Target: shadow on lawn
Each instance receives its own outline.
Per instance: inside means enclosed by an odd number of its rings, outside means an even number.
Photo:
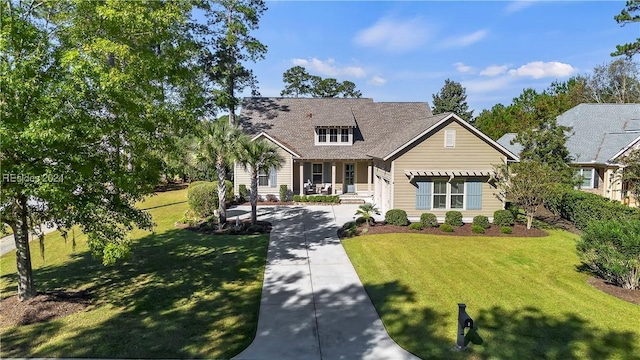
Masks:
[[[593,326],[589,322],[588,314],[565,313],[560,316],[548,316],[535,307],[528,307],[512,310],[508,310],[498,306],[488,309],[475,310],[471,308],[466,309],[475,322],[473,331],[468,332],[465,338],[468,349],[463,352],[456,352],[452,350],[456,340],[457,320],[457,304],[452,304],[450,313],[443,313],[427,308],[408,312],[405,304],[414,304],[413,293],[403,285],[389,283],[381,285],[366,285],[366,289],[391,334],[398,343],[422,358],[455,359],[477,358],[486,359],[607,359],[611,358],[630,359],[638,359],[640,354],[640,340],[635,333],[610,330]],[[435,336],[443,330],[450,335],[445,338]]]
[[[227,358],[239,352],[249,344],[254,336],[267,243],[267,236],[206,236],[178,229],[144,237],[134,244],[132,255],[127,261],[112,267],[105,267],[86,252],[78,254],[62,266],[50,266],[33,271],[39,289],[63,288],[68,289],[87,288],[96,302],[95,306],[104,307],[101,313],[91,311],[76,315],[78,323],[72,325],[73,331],[61,321],[11,328],[2,333],[2,357],[50,357],[165,358],[206,357]],[[61,334],[66,336],[34,351],[40,345]],[[82,317],[93,317],[88,326],[83,327]],[[104,321],[94,317],[106,315]]]

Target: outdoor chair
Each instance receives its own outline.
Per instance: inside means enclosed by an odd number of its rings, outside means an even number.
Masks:
[[[321,194],[326,195],[330,195],[332,190],[331,184],[329,183],[325,183],[325,184],[321,191]]]

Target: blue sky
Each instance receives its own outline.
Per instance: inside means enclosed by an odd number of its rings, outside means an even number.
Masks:
[[[283,87],[282,72],[295,65],[303,65],[311,74],[353,81],[366,97],[381,101],[432,101],[432,95],[440,90],[446,78],[461,82],[466,88],[470,107],[476,110],[474,114],[497,103],[508,104],[528,86],[543,91],[554,79],[565,80],[572,75],[590,72],[594,66],[611,61],[610,54],[617,44],[629,42],[640,36],[640,23],[621,27],[612,18],[624,7],[624,1],[574,1],[568,2],[546,1],[508,1],[437,2],[433,1],[383,2],[267,1],[268,9],[254,35],[269,47],[266,59],[249,65],[257,75],[261,96],[278,96]]]

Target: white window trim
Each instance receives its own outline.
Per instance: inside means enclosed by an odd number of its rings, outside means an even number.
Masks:
[[[590,168],[586,167],[588,168],[579,168],[578,175],[578,176],[582,177],[584,173],[584,170],[588,170],[591,172],[591,176],[590,183],[588,186],[584,186],[582,182],[580,183],[579,187],[582,189],[594,189],[595,182],[595,176],[600,176],[595,173],[595,168]],[[581,179],[581,181],[583,180],[585,179]]]
[[[467,180],[452,180],[452,181],[461,182],[463,183],[463,194],[452,194],[451,189],[451,181],[441,180],[436,180],[432,179],[431,204],[431,210],[443,210],[466,211],[466,202],[468,190],[467,189]],[[436,195],[440,196],[442,194],[435,194],[435,182],[446,182],[446,195],[445,208],[435,208],[435,197]],[[462,208],[451,208],[451,195],[463,195]]]
[[[447,148],[455,148],[456,138],[456,130],[454,129],[446,129],[444,135],[444,147]]]
[[[317,128],[315,132],[316,133],[315,136],[316,144],[324,144],[328,143],[329,138],[327,137],[329,136],[327,128]],[[325,131],[324,138],[325,136],[325,140],[323,141],[320,140],[320,135],[321,137],[320,130],[324,130]]]
[[[265,172],[261,170],[259,170],[258,173],[258,186],[261,187],[269,187],[271,186],[270,182],[271,176],[270,177],[270,172],[268,171]],[[260,182],[260,178],[262,177],[266,177],[267,181],[267,185],[261,185]]]

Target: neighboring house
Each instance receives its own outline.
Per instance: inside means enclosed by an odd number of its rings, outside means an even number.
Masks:
[[[371,99],[269,98],[245,98],[239,120],[240,126],[255,139],[264,139],[277,145],[286,162],[280,170],[262,174],[259,180],[259,195],[278,194],[280,185],[285,185],[296,194],[304,194],[308,181],[316,191],[330,187],[330,192],[346,199],[355,198],[376,203],[383,212],[393,208],[404,209],[413,220],[426,212],[434,213],[442,220],[447,210],[460,210],[466,222],[479,214],[492,217],[495,210],[503,209],[504,204],[497,196],[493,176],[494,165],[517,160],[517,156],[452,113],[433,116],[427,103],[403,102],[375,102]],[[249,174],[236,163],[233,189],[238,193],[238,185],[250,183]]]
[[[621,182],[620,175],[623,170],[619,162],[620,158],[629,154],[632,150],[640,147],[640,104],[580,104],[557,117],[557,124],[571,128],[567,140],[566,145],[573,159],[572,165],[576,167],[576,175],[580,175],[582,180],[581,189],[601,195],[609,199],[623,201],[628,194],[626,185]],[[511,144],[516,135],[511,133],[505,135],[498,140],[499,143],[513,152],[519,154],[522,148],[519,144]]]

